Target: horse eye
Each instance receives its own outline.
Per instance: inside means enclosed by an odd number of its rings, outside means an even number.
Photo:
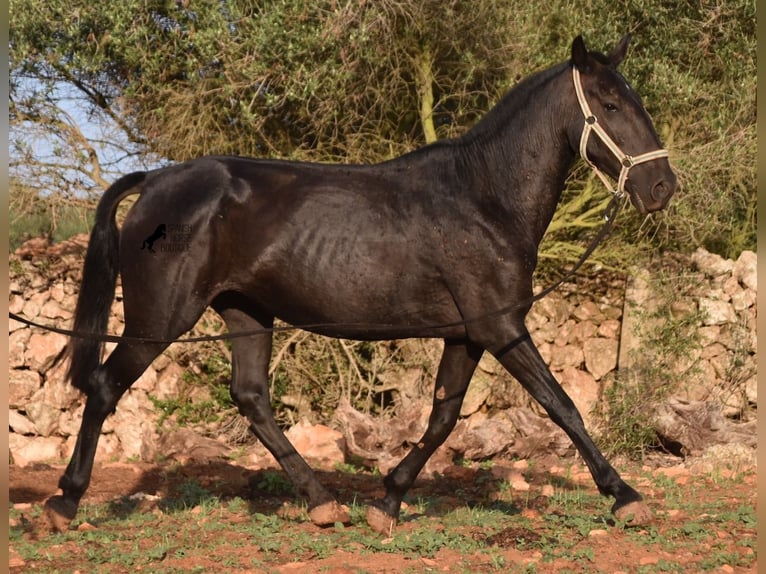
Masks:
[[[604,106],[605,110],[609,112],[615,112],[618,110],[617,106],[611,103],[606,103]]]

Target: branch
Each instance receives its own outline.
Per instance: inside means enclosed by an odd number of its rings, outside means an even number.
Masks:
[[[103,189],[107,189],[110,184],[103,178],[101,164],[96,150],[78,127],[76,121],[64,110],[56,106],[56,113],[67,121],[54,116],[41,113],[30,113],[20,110],[13,104],[15,118],[20,122],[30,122],[42,126],[46,126],[57,132],[75,148],[78,148],[87,155],[91,170],[86,170],[81,167],[75,168],[89,177],[99,186]]]
[[[433,86],[434,79],[433,74],[433,57],[430,49],[427,45],[420,55],[415,57],[414,61],[416,70],[416,81],[419,99],[420,99],[420,119],[424,134],[426,143],[433,143],[438,139],[435,128],[433,118],[434,99]]]
[[[117,126],[124,131],[130,141],[137,144],[146,145],[146,139],[137,134],[125,121],[122,116],[114,112],[107,96],[94,88],[87,85],[75,76],[69,70],[58,64],[50,64],[61,76],[66,81],[83,93],[92,104],[103,111]]]

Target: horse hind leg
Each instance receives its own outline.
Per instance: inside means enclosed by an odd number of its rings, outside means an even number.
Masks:
[[[372,529],[380,533],[389,535],[397,523],[402,500],[405,495],[430,457],[447,438],[456,424],[467,388],[483,351],[480,347],[460,341],[446,341],[436,378],[432,412],[424,435],[408,454],[384,479],[386,490],[385,496],[368,507],[367,514],[367,522]]]
[[[247,418],[255,435],[277,460],[297,490],[308,497],[309,517],[315,525],[324,526],[340,523],[348,523],[350,519],[347,509],[339,504],[331,494],[317,480],[312,470],[290,442],[276,423],[270,403],[268,371],[272,347],[272,333],[265,333],[251,337],[232,340],[232,371],[231,394],[241,414]],[[224,307],[220,301],[215,307],[224,319],[230,331],[253,330],[270,326],[273,320],[258,321],[249,314],[236,307]]]
[[[166,348],[167,344],[154,344],[132,345],[122,343],[117,346],[104,363],[91,373],[89,389],[80,429],[73,453],[65,472],[59,481],[60,495],[53,496],[45,502],[44,526],[55,531],[65,531],[75,516],[81,499],[90,483],[97,446],[103,424],[108,415],[114,412],[119,400],[134,382],[160,353]]]

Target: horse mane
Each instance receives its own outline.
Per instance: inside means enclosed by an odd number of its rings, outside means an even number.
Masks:
[[[495,105],[471,128],[460,139],[466,144],[470,144],[474,140],[479,139],[484,141],[495,136],[498,130],[506,130],[509,123],[518,118],[520,110],[527,104],[531,96],[539,94],[540,89],[552,79],[558,76],[562,71],[570,66],[570,62],[566,61],[553,66],[531,75],[525,78],[507,91]]]

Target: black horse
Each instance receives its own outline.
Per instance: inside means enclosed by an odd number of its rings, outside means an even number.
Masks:
[[[264,329],[261,334],[233,340],[231,396],[261,442],[270,450],[298,489],[308,497],[309,516],[317,525],[348,521],[348,513],[321,484],[275,423],[270,405],[268,371],[272,345],[271,327],[275,318],[333,337],[372,340],[417,337],[442,337],[444,349],[435,383],[433,410],[424,436],[384,480],[386,495],[369,506],[368,521],[375,530],[389,532],[396,523],[402,499],[423,466],[454,426],[469,382],[483,352],[491,352],[568,434],[586,463],[601,494],[614,496],[616,517],[645,523],[653,517],[639,493],[623,481],[592,441],[577,410],[543,362],[525,326],[539,244],[555,210],[569,170],[581,149],[589,163],[620,182],[641,214],[663,209],[676,188],[676,179],[640,99],[617,70],[630,42],[626,35],[608,55],[588,51],[580,36],[571,45],[571,59],[522,80],[465,136],[439,142],[377,165],[332,165],[226,157],[205,157],[157,170],[126,175],[108,189],[98,205],[73,327],[80,331],[104,333],[118,273],[122,275],[126,336],[152,338],[155,342],[121,342],[101,365],[101,344],[87,339],[71,339],[68,378],[88,396],[73,457],[59,483],[62,492],[46,501],[46,513],[56,529],[67,528],[88,486],[101,426],[126,391],[168,344],[191,328],[209,305],[224,318],[229,331]],[[147,254],[136,246],[162,222],[173,222],[191,230],[188,250]],[[129,194],[140,194],[119,232],[114,219],[117,204]],[[516,302],[521,304],[507,313],[495,312]]]

